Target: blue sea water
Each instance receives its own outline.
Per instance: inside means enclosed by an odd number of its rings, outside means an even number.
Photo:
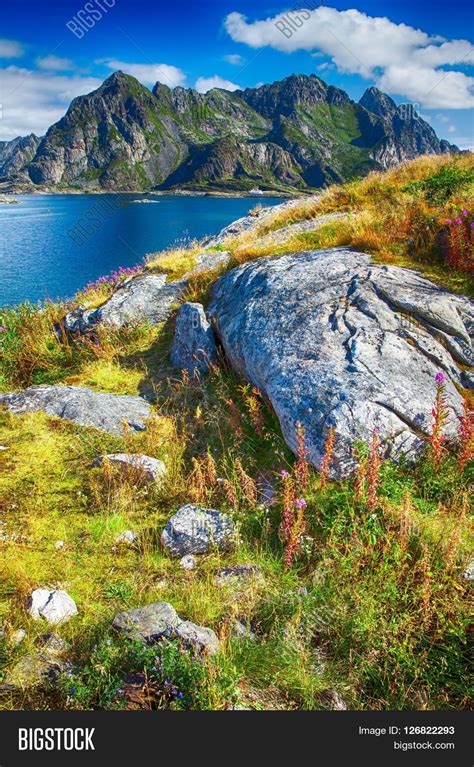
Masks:
[[[140,263],[145,255],[194,238],[199,239],[208,234],[213,234],[234,220],[245,215],[257,203],[266,206],[282,202],[276,198],[223,198],[171,195],[146,197],[156,202],[139,204],[132,201],[143,198],[133,194],[114,195],[40,195],[18,196],[19,204],[0,205],[0,307],[27,301],[35,302],[47,299],[68,298],[87,283],[113,271],[120,266],[127,267]]]

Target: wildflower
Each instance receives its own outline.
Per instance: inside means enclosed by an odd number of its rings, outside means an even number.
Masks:
[[[466,399],[463,404],[463,413],[459,418],[459,422],[460,426],[459,431],[459,449],[457,463],[459,470],[463,471],[466,465],[471,459],[473,455],[474,441],[474,414],[469,403]]]
[[[307,504],[304,498],[300,498],[296,500],[295,504],[295,508],[299,510],[300,509],[305,509],[307,506]]]
[[[305,443],[305,430],[301,422],[297,420],[296,424],[297,434],[297,446],[298,462],[296,468],[296,476],[301,490],[305,491],[308,484],[308,462],[307,458],[309,452]]]
[[[452,224],[452,219],[448,218],[446,220],[445,218],[445,223],[450,224]]]
[[[466,210],[462,210],[461,212],[462,216],[466,217],[468,215],[468,211]]]
[[[328,432],[325,443],[324,454],[320,472],[320,488],[323,489],[326,485],[329,474],[329,468],[332,460],[335,440],[335,432],[333,427],[331,427]]]
[[[370,451],[368,459],[368,470],[367,474],[368,484],[368,489],[367,493],[370,512],[373,513],[378,500],[378,488],[380,481],[380,468],[381,464],[380,449],[379,429],[375,428],[372,433],[372,437],[370,445]]]
[[[439,466],[442,459],[442,454],[444,449],[443,444],[445,440],[445,436],[443,432],[448,420],[448,408],[446,398],[446,392],[445,377],[443,373],[438,373],[435,378],[437,388],[435,399],[432,410],[432,415],[433,419],[431,435],[429,439],[431,447],[432,458],[435,466]]]
[[[455,224],[459,225],[460,224],[462,223],[462,219],[458,218],[455,220]]]
[[[288,471],[286,470],[282,470],[281,472],[281,476],[284,478],[286,478],[290,476]]]
[[[4,325],[0,325],[0,333],[4,334],[5,333],[7,332],[7,327]]]

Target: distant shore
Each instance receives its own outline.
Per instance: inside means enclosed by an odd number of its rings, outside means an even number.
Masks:
[[[257,199],[272,197],[277,198],[303,196],[313,193],[310,189],[301,193],[298,189],[293,192],[288,191],[262,190],[261,195],[247,191],[211,190],[207,191],[186,189],[154,190],[139,190],[129,189],[125,190],[105,189],[67,189],[51,187],[33,188],[29,187],[24,189],[20,188],[16,189],[1,191],[0,196],[0,203],[8,204],[12,200],[5,199],[11,196],[60,194],[65,195],[103,195],[130,194],[144,196],[191,196],[214,197],[245,198]]]

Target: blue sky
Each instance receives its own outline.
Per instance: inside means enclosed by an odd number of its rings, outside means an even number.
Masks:
[[[150,88],[157,79],[170,85],[183,85],[204,91],[215,85],[228,88],[250,87],[280,79],[292,73],[315,73],[323,79],[346,90],[356,101],[368,86],[375,84],[399,102],[413,103],[441,136],[465,148],[474,146],[474,55],[473,36],[474,16],[467,3],[451,4],[435,2],[357,0],[350,2],[307,0],[199,0],[194,2],[138,0],[50,0],[47,4],[28,2],[9,4],[3,8],[0,35],[0,79],[1,99],[0,139],[7,140],[33,131],[40,135],[65,112],[72,97],[91,91],[118,67],[134,75]]]

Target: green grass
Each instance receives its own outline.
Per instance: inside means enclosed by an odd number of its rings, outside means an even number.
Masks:
[[[45,684],[0,696],[0,708],[155,708],[228,709],[236,705],[259,709],[328,709],[336,692],[351,709],[461,709],[469,706],[468,623],[468,582],[461,577],[473,545],[468,516],[472,469],[458,470],[455,449],[447,451],[440,470],[434,467],[429,452],[416,467],[383,465],[376,508],[369,510],[366,496],[355,494],[353,479],[321,487],[318,473],[310,469],[308,487],[300,489],[307,501],[304,545],[292,565],[286,568],[280,526],[282,516],[281,469],[293,471],[295,460],[284,443],[275,415],[257,391],[222,364],[202,380],[192,381],[172,368],[169,361],[175,318],[156,328],[138,325],[122,331],[101,330],[97,344],[65,344],[54,328],[67,307],[51,303],[44,307],[24,306],[1,312],[0,389],[9,390],[35,383],[76,384],[119,394],[153,393],[153,417],[146,432],[112,436],[40,414],[16,416],[0,411],[0,416],[0,489],[0,624],[6,632],[0,643],[0,678],[36,647],[47,626],[28,617],[24,606],[33,588],[49,585],[63,588],[76,600],[80,614],[56,630],[68,643],[69,670],[52,687]],[[270,252],[345,244],[367,249],[376,259],[421,268],[428,276],[461,292],[468,292],[469,276],[448,270],[435,246],[441,212],[468,204],[468,186],[452,182],[452,166],[466,171],[467,160],[429,159],[330,189],[317,200],[303,200],[290,214],[279,212],[259,230],[263,234],[322,213],[353,209],[350,221],[334,222],[270,248]],[[170,601],[182,617],[214,629],[222,641],[219,655],[199,661],[173,641],[147,649],[115,635],[110,626],[116,612],[161,600]],[[188,501],[228,511],[238,527],[240,543],[234,552],[202,556],[195,571],[185,572],[160,546],[160,533],[171,514]],[[140,452],[164,460],[168,471],[163,486],[144,486],[110,467],[94,468],[94,458],[110,452]],[[196,244],[153,256],[146,267],[178,278],[194,264]],[[261,576],[243,585],[215,583],[215,568],[248,562],[260,567]],[[232,264],[266,254],[245,237],[231,242]],[[217,272],[200,275],[187,291],[190,299],[205,300]],[[266,506],[254,491],[262,477],[276,485],[275,503]],[[236,617],[250,624],[255,637],[241,641],[232,636],[231,625]],[[140,533],[136,546],[116,546],[116,536],[129,528]],[[427,199],[439,184],[452,190],[442,206]],[[20,627],[28,632],[25,641],[15,648],[10,637]],[[416,251],[406,249],[404,225],[412,227]],[[79,298],[95,306],[108,295],[90,293]],[[409,191],[403,188],[412,182],[425,184]],[[440,167],[449,169],[439,182]]]

